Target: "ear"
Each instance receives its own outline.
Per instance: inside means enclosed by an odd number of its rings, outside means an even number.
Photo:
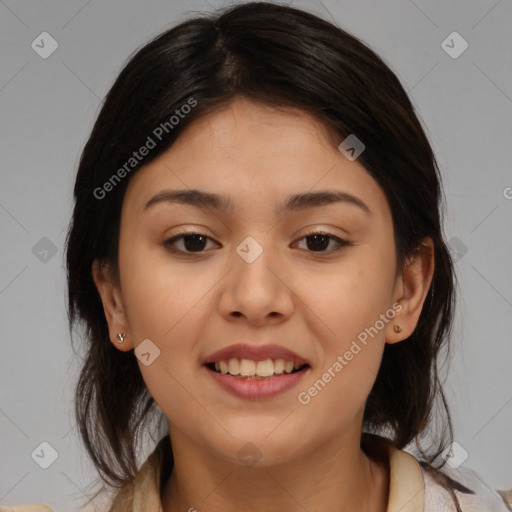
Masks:
[[[434,244],[431,238],[427,237],[421,243],[415,252],[408,258],[403,271],[397,278],[395,283],[393,304],[399,303],[402,309],[394,308],[396,312],[394,320],[387,324],[386,333],[386,342],[390,344],[396,343],[409,337],[415,329],[433,278],[435,261],[434,254]],[[397,325],[401,327],[401,331],[397,333],[394,329]]]
[[[111,267],[107,264],[94,260],[92,267],[92,275],[103,304],[104,313],[108,324],[110,340],[116,348],[122,351],[127,351],[133,348],[133,344],[125,314],[124,308],[122,303],[120,287],[118,282]],[[119,332],[125,334],[124,342],[120,343],[117,336]]]

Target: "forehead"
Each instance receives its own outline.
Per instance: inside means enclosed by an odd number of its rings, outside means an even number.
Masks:
[[[281,202],[284,196],[320,190],[333,189],[358,197],[366,204],[373,204],[372,210],[387,209],[387,202],[383,192],[375,180],[357,160],[351,162],[337,149],[336,136],[311,114],[297,109],[274,107],[244,99],[237,99],[228,106],[203,116],[188,125],[171,147],[150,163],[142,168],[132,177],[126,192],[125,201],[141,211],[149,199],[163,190],[199,189],[229,197],[233,213],[242,206],[248,207],[252,203]]]
[[[179,151],[182,144],[191,144],[196,143],[205,144],[205,149],[212,151],[229,150],[242,150],[246,147],[250,148],[260,144],[261,153],[271,154],[275,150],[281,152],[298,151],[304,143],[317,145],[335,151],[337,136],[312,114],[300,109],[284,106],[274,106],[255,101],[239,96],[228,105],[206,115],[191,123],[174,144],[175,150]]]

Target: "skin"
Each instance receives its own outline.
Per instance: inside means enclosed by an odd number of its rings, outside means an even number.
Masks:
[[[185,511],[192,507],[205,511],[360,511],[385,512],[388,500],[389,470],[386,462],[367,456],[360,447],[364,406],[378,372],[385,343],[396,343],[408,337],[415,328],[431,282],[434,262],[432,241],[426,238],[423,249],[402,272],[397,272],[393,225],[388,202],[381,188],[358,161],[349,161],[337,148],[329,131],[309,114],[293,109],[278,109],[240,97],[228,106],[191,123],[171,148],[136,173],[128,185],[122,208],[119,253],[119,282],[95,262],[92,272],[104,306],[112,343],[121,351],[131,350],[149,338],[161,352],[151,365],[138,364],[149,391],[167,418],[176,466],[163,491],[164,512]],[[312,368],[297,386],[272,399],[253,401],[236,398],[219,387],[202,367],[202,360],[216,350],[238,342],[281,344],[308,360]],[[397,302],[402,308],[307,406],[298,403],[297,394],[308,389],[350,346],[353,340]],[[232,199],[233,211],[226,213],[186,205],[158,203],[144,211],[144,204],[161,190],[188,188],[226,194]],[[371,215],[348,203],[334,203],[279,216],[273,210],[287,195],[321,190],[341,190],[355,195],[369,207]],[[202,253],[192,253],[182,238],[173,245],[186,254],[174,254],[162,244],[181,229],[209,236]],[[353,243],[337,252],[334,239],[317,252],[310,238],[303,238],[314,231],[324,231]],[[252,236],[264,251],[252,264],[241,258],[235,248],[248,236]],[[250,441],[262,455],[254,467],[246,467],[236,455]],[[119,331],[128,335],[122,345],[115,340]],[[394,325],[401,325],[401,333],[393,332]]]

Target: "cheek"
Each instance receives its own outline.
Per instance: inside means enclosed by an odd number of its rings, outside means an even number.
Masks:
[[[356,257],[346,259],[343,263],[322,275],[317,274],[314,279],[305,274],[301,279],[303,284],[296,283],[298,288],[303,290],[297,293],[313,314],[309,314],[310,321],[324,334],[318,339],[323,339],[331,350],[342,350],[362,332],[374,325],[389,306],[389,300],[393,282],[392,273],[388,265],[383,264],[385,257],[378,261],[366,255],[362,250]],[[379,321],[379,331],[384,331]]]
[[[324,431],[334,433],[344,425],[350,424],[361,411],[372,388],[379,370],[385,343],[385,329],[374,329],[376,321],[380,322],[380,314],[385,312],[385,300],[386,294],[376,289],[377,283],[367,275],[358,280],[342,277],[325,283],[324,296],[317,292],[313,298],[316,303],[315,311],[319,311],[320,321],[317,317],[308,328],[316,329],[318,365],[297,392],[298,411],[303,413],[307,418],[316,417],[315,425],[303,424],[304,431],[321,426]],[[385,327],[379,323],[377,327]]]
[[[158,358],[148,367],[139,362],[141,371],[151,393],[158,401],[159,389],[164,387],[169,393],[169,386],[178,390],[186,378],[190,378],[190,366],[199,359],[198,343],[201,339],[201,333],[207,328],[203,324],[212,306],[207,292],[213,288],[218,280],[218,274],[196,264],[193,270],[190,264],[171,262],[163,248],[149,248],[140,244],[131,244],[135,249],[129,250],[120,243],[120,266],[124,309],[136,348],[144,340],[149,339],[160,351]]]
[[[197,307],[209,286],[209,281],[201,270],[200,265],[195,265],[192,278],[190,264],[181,263],[172,263],[164,248],[156,246],[151,248],[142,244],[133,244],[136,248],[122,251],[122,244],[120,254],[120,268],[125,312],[136,342],[140,342],[144,338],[154,338],[155,342],[163,343],[170,339],[182,338],[177,333],[189,325],[191,314]]]
[[[191,372],[181,370],[179,362],[173,366],[169,359],[170,351],[168,350],[149,366],[144,366],[139,361],[139,367],[149,393],[171,424],[183,432],[193,432],[196,439],[207,438],[208,434],[204,432],[200,433],[203,425],[207,425],[204,430],[208,431],[215,430],[216,422],[212,420],[209,411],[209,404],[205,404],[200,389],[198,389]],[[217,419],[218,414],[215,410],[213,420]]]
[[[338,268],[327,275],[317,276],[312,283],[305,278],[301,296],[314,314],[304,314],[303,318],[309,322],[308,330],[314,332],[318,341],[316,353],[318,357],[319,364],[306,385],[302,389],[305,393],[303,402],[309,401],[319,407],[338,407],[341,403],[353,411],[362,406],[373,385],[378,372],[385,344],[385,335],[387,326],[392,320],[395,311],[388,307],[392,285],[393,270],[387,262],[394,260],[381,252],[381,257],[374,256],[372,250],[361,250],[357,258],[347,258]]]

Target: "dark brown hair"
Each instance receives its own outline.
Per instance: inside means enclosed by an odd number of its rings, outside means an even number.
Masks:
[[[148,421],[157,411],[143,381],[133,352],[123,353],[112,346],[99,294],[92,279],[92,263],[96,259],[109,265],[117,275],[117,258],[121,205],[129,178],[169,147],[188,124],[203,115],[227,104],[240,95],[271,105],[296,107],[312,114],[324,123],[338,143],[353,133],[366,145],[358,160],[385,192],[393,217],[398,270],[416,253],[426,236],[432,238],[435,248],[435,269],[432,284],[417,325],[411,337],[396,344],[386,344],[380,370],[367,401],[364,417],[365,432],[385,433],[398,450],[415,441],[424,466],[451,489],[436,460],[452,440],[452,423],[440,382],[438,360],[443,348],[448,352],[455,302],[455,278],[451,259],[443,237],[441,219],[441,180],[435,156],[404,88],[389,67],[366,44],[344,30],[305,11],[273,3],[251,2],[233,6],[219,14],[200,14],[159,35],[136,52],[126,63],[107,95],[81,157],[74,189],[75,205],[67,239],[68,309],[70,332],[80,320],[84,327],[83,346],[85,359],[76,390],[76,419],[86,448],[105,483],[116,486],[132,479],[136,472],[137,447]],[[157,146],[102,198],[97,192],[161,124],[167,122]],[[168,121],[191,97],[198,103],[172,129]],[[441,420],[437,438],[424,451],[421,442],[432,429],[435,410]]]

